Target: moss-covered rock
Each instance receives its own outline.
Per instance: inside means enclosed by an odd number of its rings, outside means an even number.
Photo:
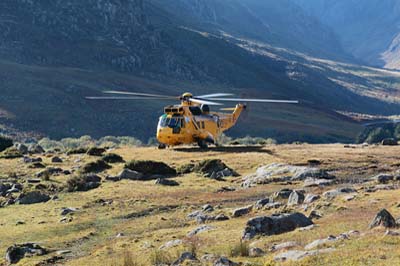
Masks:
[[[84,174],[91,173],[98,173],[106,170],[112,168],[112,167],[103,160],[101,159],[100,159],[93,162],[90,162],[84,165],[80,171],[80,172]]]
[[[123,163],[125,162],[123,158],[119,155],[114,153],[110,153],[105,155],[102,157],[102,161],[103,160],[108,163]]]
[[[92,174],[84,174],[82,175],[74,176],[67,180],[66,189],[68,192],[83,191],[87,191],[93,189],[94,189],[100,186],[101,179],[99,176]]]
[[[127,168],[131,170],[139,172],[147,176],[155,175],[174,176],[177,174],[176,170],[173,168],[162,162],[152,161],[148,160],[144,161],[138,160],[134,160],[127,163],[126,162],[125,168]]]

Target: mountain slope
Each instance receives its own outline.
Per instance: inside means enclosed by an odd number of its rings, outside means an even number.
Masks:
[[[274,46],[283,47],[307,53],[314,56],[347,61],[355,60],[342,49],[341,45],[333,31],[328,27],[321,23],[314,17],[306,14],[301,8],[294,4],[289,0],[274,1],[244,0],[197,0],[193,1],[177,0],[149,0],[152,4],[163,8],[185,23],[203,30],[217,34],[222,32],[238,36],[257,40],[268,43]]]
[[[358,124],[331,110],[339,110],[380,114],[395,114],[399,109],[399,76],[392,72],[381,72],[375,69],[323,60],[257,40],[248,40],[245,33],[220,34],[215,25],[206,27],[207,23],[202,19],[188,21],[182,14],[178,5],[175,12],[154,0],[91,0],[83,2],[76,0],[34,2],[19,0],[6,0],[1,3],[0,16],[0,27],[4,29],[0,47],[0,78],[1,82],[0,113],[0,123],[16,130],[29,131],[56,138],[89,134],[95,137],[107,135],[132,135],[145,140],[154,135],[157,119],[165,102],[93,102],[83,99],[88,95],[99,95],[103,89],[120,89],[178,95],[184,91],[198,93],[225,91],[252,97],[265,97],[298,99],[303,103],[298,106],[276,105],[251,105],[248,119],[228,133],[235,136],[252,135],[277,138],[281,141],[302,140],[312,142],[351,141],[361,128]]]
[[[400,59],[400,52],[398,48],[399,39],[400,32],[399,28],[400,22],[400,2],[396,0],[338,0],[334,1],[326,0],[291,0],[306,10],[309,14],[317,17],[324,23],[332,28],[341,39],[344,49],[352,54],[357,58],[371,65],[396,69],[399,69]]]

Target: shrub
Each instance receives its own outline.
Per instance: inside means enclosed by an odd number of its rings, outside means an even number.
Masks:
[[[230,252],[229,252],[232,257],[248,257],[249,255],[249,243],[245,241],[240,240],[240,242],[235,244],[234,246],[230,247]]]
[[[96,188],[100,186],[101,178],[96,175],[91,174],[93,175],[82,175],[74,176],[68,179],[66,184],[67,186],[66,188],[68,192],[83,191],[87,191]]]
[[[128,162],[125,166],[125,168],[127,168],[131,170],[139,172],[145,175],[158,175],[175,176],[177,171],[173,168],[162,162],[150,161],[133,160],[133,161]]]
[[[23,157],[23,155],[17,148],[13,147],[10,147],[4,150],[4,151],[0,153],[0,158],[9,159],[11,159]]]
[[[178,167],[176,171],[177,171],[178,174],[187,174],[193,172],[194,170],[195,165],[192,163],[188,163],[190,164],[185,164]]]
[[[1,136],[0,134],[0,152],[1,152],[7,149],[8,148],[13,146],[13,141],[10,139],[4,136]]]
[[[102,156],[103,154],[106,150],[104,148],[92,147],[87,150],[87,154],[93,156]]]
[[[39,140],[38,144],[44,148],[46,150],[59,150],[63,151],[65,148],[63,144],[59,141],[52,140],[48,138],[44,138],[40,140]]]
[[[112,168],[111,166],[107,164],[104,160],[100,159],[93,162],[90,162],[84,165],[81,170],[81,173],[98,173],[108,169]]]
[[[81,147],[79,148],[74,148],[67,151],[67,155],[78,154],[86,154],[88,150],[88,148],[85,148]]]
[[[123,158],[119,155],[114,153],[110,153],[105,155],[102,157],[102,161],[103,160],[108,163],[121,163],[125,162]]]

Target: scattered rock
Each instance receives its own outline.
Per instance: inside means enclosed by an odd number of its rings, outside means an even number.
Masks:
[[[36,184],[41,182],[42,180],[38,178],[29,178],[28,180],[27,178],[27,183]]]
[[[210,204],[207,204],[203,206],[202,209],[203,212],[210,212],[214,211],[213,205],[212,207]]]
[[[265,198],[260,200],[259,200],[255,203],[254,207],[256,208],[254,209],[262,209],[266,204],[271,203],[271,199],[269,198]]]
[[[183,244],[183,241],[181,239],[177,239],[175,240],[169,241],[164,244],[159,248],[160,250],[167,249],[178,246]]]
[[[40,154],[45,153],[45,151],[40,145],[36,144],[31,144],[30,146],[29,144],[28,151],[29,153],[34,154]]]
[[[255,247],[253,247],[249,249],[249,256],[252,257],[261,257],[265,255],[265,253],[262,249]]]
[[[65,216],[71,213],[74,213],[79,210],[77,208],[67,207],[66,208],[62,208],[60,215],[63,216]]]
[[[303,203],[305,198],[304,193],[303,191],[298,191],[294,190],[290,195],[288,199],[288,203],[287,204],[288,206],[299,205]]]
[[[60,157],[56,156],[54,156],[53,158],[52,156],[51,162],[54,163],[62,163],[63,161]]]
[[[224,221],[229,220],[229,217],[224,214],[219,214],[213,218],[215,219],[213,220],[218,221]]]
[[[238,174],[233,170],[226,165],[221,160],[217,159],[209,159],[207,160],[203,160],[193,167],[193,171],[194,171],[203,175],[203,176],[218,180],[220,180],[226,177],[234,176],[238,176]]]
[[[35,255],[37,256],[41,256],[47,254],[48,252],[46,249],[37,244],[33,243],[23,243],[25,244],[14,245],[8,248],[6,252],[6,259],[9,263],[13,264],[18,262],[23,258],[28,255],[31,256]]]
[[[25,163],[30,163],[41,162],[43,161],[42,158],[38,157],[39,158],[34,158],[26,156],[24,156],[22,160]]]
[[[277,209],[283,206],[284,205],[280,202],[272,202],[267,204],[265,204],[263,209],[268,210],[273,209]]]
[[[144,176],[143,174],[136,171],[135,171],[128,169],[124,168],[118,175],[120,179],[137,180],[143,180]]]
[[[235,209],[232,213],[232,217],[236,218],[247,214],[251,212],[253,207],[254,206],[250,205],[245,207]]]
[[[296,247],[300,246],[299,245],[297,242],[293,241],[288,241],[290,242],[286,242],[279,244],[274,244],[269,251],[274,252],[282,250],[287,250]]]
[[[181,264],[186,262],[187,261],[198,261],[198,259],[192,254],[194,253],[189,252],[186,252],[182,253],[178,259],[171,264],[172,265],[181,265]]]
[[[400,236],[400,232],[399,231],[395,231],[387,230],[384,235],[387,236]]]
[[[286,189],[281,189],[281,190],[274,193],[271,197],[272,201],[280,200],[284,200],[289,198],[291,193],[294,191],[290,189],[288,189],[284,188]]]
[[[346,201],[351,201],[355,199],[356,197],[356,195],[354,194],[350,194],[352,195],[347,195],[343,197],[343,200]]]
[[[210,226],[205,225],[201,225],[203,226],[200,226],[189,232],[187,235],[189,237],[196,235],[200,233],[212,230],[216,229],[215,228]]]
[[[313,222],[301,213],[294,213],[290,214],[281,214],[269,216],[262,216],[253,218],[248,221],[245,228],[243,235],[243,239],[250,239],[259,234],[262,235],[274,235],[292,231],[296,229],[296,228],[308,226],[313,224]]]
[[[315,210],[313,210],[309,213],[311,214],[307,217],[312,220],[314,219],[318,219],[322,218],[322,214]]]
[[[305,249],[308,250],[314,249],[323,245],[326,245],[335,242],[339,240],[340,239],[334,236],[328,236],[327,238],[314,240],[314,241],[305,246]]]
[[[303,187],[322,187],[329,186],[334,184],[335,180],[331,179],[321,179],[311,178],[307,178],[304,182]]]
[[[173,180],[172,180],[165,178],[158,178],[155,182],[156,185],[173,186],[179,186],[179,183]]]
[[[320,200],[320,196],[319,195],[311,194],[307,194],[305,197],[304,202],[305,204],[309,204],[318,200],[319,198]]]
[[[275,262],[276,261],[280,261],[282,262],[290,260],[297,261],[302,259],[306,257],[313,256],[320,254],[327,253],[335,251],[336,250],[332,248],[328,248],[326,249],[314,250],[310,251],[306,251],[294,250],[285,252],[278,255],[274,257]]]
[[[225,257],[221,257],[215,261],[213,265],[214,266],[239,266],[239,264],[232,261]]]
[[[236,191],[236,188],[232,187],[222,187],[215,192],[219,193],[230,192]]]
[[[327,191],[323,193],[323,195],[325,198],[332,199],[340,195],[341,195],[349,193],[354,193],[358,192],[353,188],[349,187],[342,187],[344,188],[339,188],[332,190]]]
[[[386,228],[392,228],[396,227],[396,222],[394,218],[386,209],[381,209],[376,215],[372,221],[369,226],[370,229],[375,227],[382,226]]]
[[[373,181],[377,182],[381,184],[386,184],[390,181],[394,180],[394,176],[389,174],[381,174],[383,173],[379,174],[370,178],[371,181]]]
[[[25,145],[21,143],[15,143],[14,146],[21,154],[27,154],[28,152],[28,147]]]
[[[46,202],[49,200],[50,200],[50,196],[49,196],[46,194],[44,194],[39,191],[29,191],[31,192],[23,193],[21,194],[18,199],[19,204],[33,204],[37,203]]]
[[[55,253],[58,255],[63,255],[72,253],[72,251],[70,250],[60,250]]]

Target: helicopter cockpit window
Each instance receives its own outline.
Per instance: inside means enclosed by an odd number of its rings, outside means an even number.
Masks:
[[[162,117],[159,123],[160,127],[178,128],[183,128],[185,124],[183,117]]]

